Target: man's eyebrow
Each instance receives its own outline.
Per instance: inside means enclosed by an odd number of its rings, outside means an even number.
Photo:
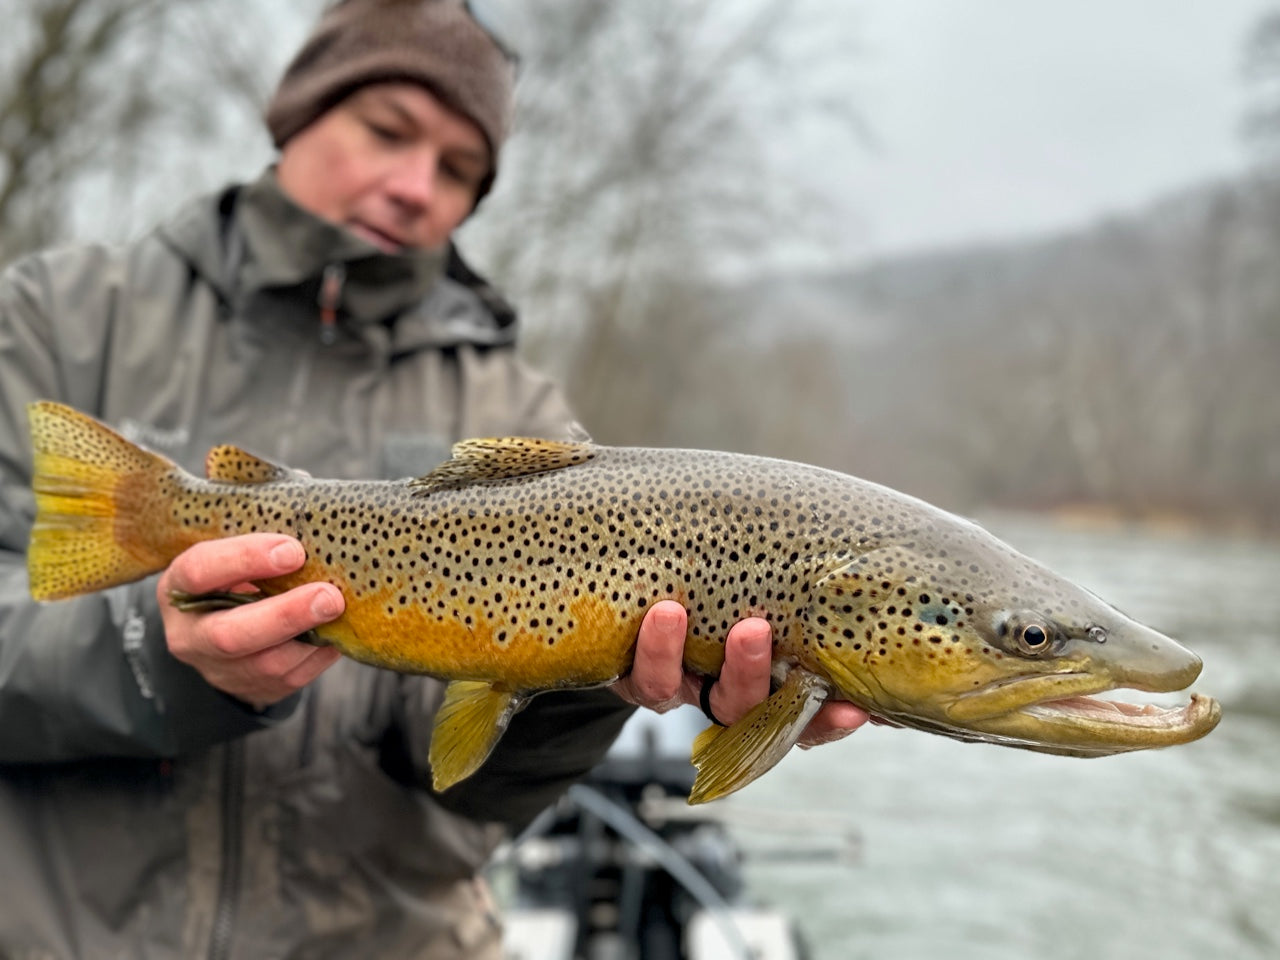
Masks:
[[[465,147],[459,147],[449,150],[456,158],[468,163],[473,163],[478,166],[487,166],[489,162],[487,151],[474,149]]]
[[[414,126],[422,126],[421,122],[415,113],[402,103],[394,95],[384,94],[383,96],[372,98],[372,103],[382,105],[390,109],[397,114],[399,119]]]
[[[403,103],[394,94],[388,93],[375,100],[393,110],[402,121],[419,129],[423,128],[424,123],[415,112]],[[466,147],[455,147],[450,150],[457,157],[486,167],[489,163],[489,153],[487,148],[477,149]]]

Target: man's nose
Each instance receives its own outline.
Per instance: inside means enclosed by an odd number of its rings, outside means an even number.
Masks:
[[[392,171],[387,181],[387,190],[393,200],[407,208],[422,210],[429,206],[435,194],[438,172],[438,158],[426,152],[401,158]]]

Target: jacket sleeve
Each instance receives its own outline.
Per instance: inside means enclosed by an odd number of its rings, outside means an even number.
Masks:
[[[57,603],[37,604],[28,594],[25,551],[35,512],[25,406],[35,399],[56,399],[97,414],[107,381],[114,294],[120,272],[119,260],[102,250],[89,248],[22,260],[0,276],[0,763],[37,763],[106,756],[170,756],[256,730],[289,714],[297,698],[260,715],[207,685],[199,675],[168,654],[151,580]]]

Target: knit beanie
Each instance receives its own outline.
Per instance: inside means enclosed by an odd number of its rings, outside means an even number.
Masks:
[[[277,148],[357,89],[374,82],[409,81],[421,84],[450,108],[472,120],[486,137],[492,156],[492,166],[479,191],[478,198],[487,194],[496,173],[499,151],[510,129],[516,69],[505,52],[472,17],[460,0],[340,0],[326,12],[288,67],[266,109],[266,124]]]

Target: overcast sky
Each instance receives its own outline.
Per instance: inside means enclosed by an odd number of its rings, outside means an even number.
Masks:
[[[816,128],[799,148],[800,161],[786,160],[782,174],[808,178],[841,214],[833,238],[812,248],[780,251],[779,261],[840,261],[974,240],[1007,238],[1082,224],[1102,213],[1132,210],[1163,194],[1245,166],[1247,155],[1237,131],[1246,100],[1241,68],[1243,38],[1262,12],[1280,0],[811,0],[802,7],[818,29],[849,47],[836,93],[854,99],[872,136],[871,146],[855,145],[850,136]],[[183,158],[180,189],[191,183],[220,183],[229,175],[251,176],[270,155],[255,118],[253,131],[234,147],[235,164],[213,149],[201,175]],[[280,34],[281,62],[300,40],[310,19],[296,17]],[[98,205],[88,203],[79,235],[93,239],[107,231]],[[165,207],[137,218],[145,224],[172,206],[164,190]]]
[[[876,145],[822,176],[862,220],[858,244],[864,253],[881,253],[968,240],[1033,233],[1086,221],[1101,212],[1131,209],[1165,192],[1244,166],[1247,157],[1237,129],[1246,99],[1241,74],[1241,46],[1249,28],[1270,4],[1259,0],[860,0],[844,8],[860,18],[863,46],[854,59],[855,95],[860,99]]]

